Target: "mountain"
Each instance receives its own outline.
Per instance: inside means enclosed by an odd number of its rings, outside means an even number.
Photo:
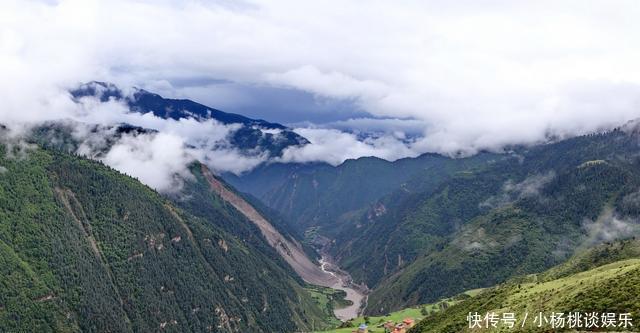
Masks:
[[[212,200],[203,199],[202,194],[214,195],[220,198],[227,204],[233,207],[257,228],[267,242],[293,270],[306,282],[322,286],[332,286],[338,282],[333,276],[324,272],[308,257],[301,244],[289,234],[283,233],[279,230],[265,218],[266,214],[261,213],[239,194],[217,177],[205,166],[200,164],[192,168],[192,174],[199,180],[190,184],[180,195],[188,197],[188,200],[180,200],[182,205],[186,205],[190,210],[207,216],[206,212],[212,208],[206,204]],[[232,230],[237,230],[238,225],[226,225]],[[202,189],[202,184],[206,185],[206,188]]]
[[[517,275],[539,272],[562,262],[576,251],[608,240],[637,234],[640,230],[638,220],[640,212],[636,199],[640,184],[638,137],[636,132],[615,131],[586,136],[534,147],[513,154],[512,158],[461,173],[437,186],[435,190],[416,194],[416,198],[387,211],[392,218],[381,217],[372,220],[359,235],[368,235],[374,231],[386,227],[387,233],[378,233],[377,243],[357,238],[336,251],[344,267],[375,288],[369,299],[368,311],[375,313],[430,301],[471,289],[490,286]],[[384,271],[384,275],[368,274],[376,271]]]
[[[565,329],[569,326],[567,319],[569,313],[615,313],[616,321],[620,318],[620,314],[629,313],[634,320],[628,329],[637,331],[637,319],[640,315],[640,300],[632,295],[640,294],[640,241],[632,239],[605,244],[580,252],[562,264],[542,273],[518,277],[486,290],[478,295],[448,308],[442,312],[432,314],[411,329],[409,333],[446,332],[470,332],[468,315],[478,313],[483,316],[487,313],[496,313],[500,318],[504,312],[514,313],[519,322],[508,331],[525,332],[550,332],[552,323],[546,323],[540,327],[533,322],[538,313],[542,313],[548,319],[552,312],[563,313]],[[599,330],[620,331],[622,327],[606,327]],[[530,315],[529,320],[521,327],[526,312]],[[482,325],[481,329],[475,327],[473,331],[491,331]],[[581,321],[582,329],[585,321]]]
[[[223,178],[239,190],[252,194],[266,205],[282,214],[290,223],[292,228],[302,235],[308,228],[320,228],[321,235],[333,237],[338,235],[354,221],[352,217],[368,207],[379,199],[400,187],[404,189],[420,184],[408,181],[417,173],[429,174],[432,179],[446,177],[460,168],[464,168],[492,158],[493,154],[480,154],[471,158],[457,160],[435,154],[426,154],[416,158],[406,158],[391,162],[375,157],[364,157],[354,160],[348,160],[336,167],[323,163],[290,164],[273,163],[260,166],[240,176],[232,174],[222,174]]]
[[[196,203],[204,209],[190,207],[190,196],[164,197],[139,182],[97,162],[64,153],[56,149],[39,147],[21,142],[6,141],[0,147],[0,304],[0,331],[77,332],[147,332],[158,331],[189,332],[291,332],[322,327],[326,316],[303,288],[304,283],[263,236],[258,227],[207,186],[197,185],[201,178],[194,178],[189,185],[191,192],[206,200]]]
[[[355,282],[364,283],[371,289],[366,312],[373,315],[386,313],[409,306],[428,303],[471,289],[493,286],[515,276],[540,272],[563,262],[576,252],[606,241],[640,234],[640,151],[637,124],[631,123],[618,129],[529,147],[515,147],[502,154],[484,153],[467,158],[454,158],[432,155],[392,162],[383,162],[368,158],[353,160],[335,168],[324,165],[277,165],[265,166],[237,179],[226,178],[241,189],[248,191],[289,219],[293,229],[323,239],[324,247],[353,278]]]
[[[526,147],[511,147],[504,153],[485,152],[465,158],[454,158],[431,154],[391,162],[369,157],[348,161],[336,167],[322,163],[290,164],[272,163],[262,165],[250,172],[240,175],[225,174],[220,178],[197,169],[191,169],[202,189],[207,187],[238,211],[266,237],[266,242],[289,268],[308,280],[316,273],[306,274],[304,268],[314,269],[305,256],[305,245],[312,244],[350,273],[355,283],[364,284],[370,289],[366,310],[366,314],[382,314],[414,305],[429,303],[472,289],[489,287],[519,276],[538,273],[565,262],[575,254],[607,241],[640,235],[640,138],[637,123],[630,123],[619,129]],[[150,112],[165,117],[207,119],[215,113],[195,108],[190,111],[172,101],[159,112],[158,104],[136,95],[138,89],[127,97],[110,86],[98,85],[110,98],[123,99],[134,112]],[[257,200],[273,211],[277,234],[260,227],[265,216],[244,208]],[[187,195],[198,200],[189,204],[174,200],[177,206],[197,216],[207,196]],[[271,125],[241,122],[242,128],[264,129]],[[225,181],[247,195],[233,191]],[[157,95],[149,100],[167,101]],[[295,258],[304,258],[301,265]]]
[[[248,118],[238,114],[228,113],[185,99],[169,99],[142,89],[133,88],[131,92],[126,93],[114,84],[94,81],[80,85],[79,87],[70,91],[73,98],[78,100],[84,97],[96,97],[102,102],[113,100],[125,103],[131,111],[143,114],[151,113],[160,118],[177,120],[191,118],[201,121],[212,119],[224,125],[238,125],[239,127],[233,131],[229,139],[232,146],[248,154],[254,154],[266,151],[270,156],[280,156],[283,150],[288,147],[302,145],[309,143],[306,139],[280,124]]]
[[[198,162],[193,164],[189,169],[189,176],[181,177],[174,175],[176,182],[180,187],[179,191],[166,193],[167,197],[172,198],[176,204],[185,208],[206,218],[210,215],[215,213],[215,207],[211,205],[211,201],[216,201],[218,197],[238,211],[258,228],[271,246],[277,250],[299,275],[306,277],[307,282],[312,281],[317,284],[328,284],[326,273],[320,271],[316,264],[311,261],[307,256],[308,249],[294,238],[295,230],[275,211],[265,206],[261,202],[250,195],[239,193],[211,171],[204,165]],[[146,129],[125,124],[107,126],[83,124],[71,121],[58,121],[56,122],[46,122],[32,128],[29,137],[30,141],[40,146],[72,154],[90,146],[91,155],[92,159],[101,159],[123,136],[156,135],[156,131]],[[224,224],[220,227],[228,227],[228,231],[233,233],[241,229],[236,225]],[[91,133],[91,135],[79,136],[73,134],[80,128]],[[100,140],[92,140],[92,136],[98,136]],[[322,276],[321,280],[317,280],[318,276]]]

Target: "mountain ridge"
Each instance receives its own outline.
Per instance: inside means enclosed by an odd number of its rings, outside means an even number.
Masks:
[[[229,113],[186,99],[175,99],[165,98],[157,94],[142,89],[134,88],[132,92],[126,93],[114,84],[105,82],[94,81],[82,84],[68,92],[77,103],[83,98],[96,98],[101,102],[115,101],[122,102],[128,107],[130,111],[142,114],[152,114],[160,118],[176,120],[193,118],[198,121],[203,121],[212,119],[224,125],[241,125],[232,132],[228,138],[231,145],[249,155],[254,155],[260,152],[266,152],[272,157],[280,156],[285,148],[306,145],[309,141],[284,125],[273,123],[258,119],[253,119],[237,114]]]
[[[24,154],[7,154],[7,146],[0,144],[0,218],[4,221],[0,227],[0,259],[3,263],[0,275],[0,331],[76,332],[81,331],[179,331],[262,332],[310,330],[325,325],[326,316],[303,288],[303,283],[265,240],[254,226],[233,208],[226,206],[213,193],[203,205],[210,206],[208,211],[193,211],[181,201],[171,201],[135,180],[99,163],[57,151],[33,146]]]

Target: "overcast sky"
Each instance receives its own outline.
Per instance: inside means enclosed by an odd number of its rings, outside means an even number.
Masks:
[[[337,160],[386,148],[379,155],[390,159],[430,151],[449,153],[496,149],[506,144],[539,142],[549,135],[570,136],[613,127],[640,115],[640,4],[637,0],[569,1],[488,1],[474,0],[448,1],[282,1],[62,0],[58,1],[0,0],[0,91],[2,120],[52,117],[69,105],[60,92],[82,81],[105,80],[124,86],[140,86],[167,96],[190,98],[216,108],[308,128],[306,134],[328,144],[334,142],[325,135],[340,135],[337,131],[355,128],[382,131],[406,143],[407,131],[420,137],[410,142],[405,150],[380,142],[353,153],[338,156]],[[323,146],[327,152],[341,147]]]

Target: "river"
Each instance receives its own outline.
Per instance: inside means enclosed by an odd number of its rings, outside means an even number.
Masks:
[[[325,274],[328,274],[338,280],[334,284],[328,287],[346,292],[346,296],[345,299],[351,301],[352,305],[342,308],[334,309],[334,313],[337,318],[343,321],[358,317],[358,316],[366,306],[367,297],[365,289],[354,284],[349,274],[339,269],[333,262],[329,256],[323,254],[319,262],[320,263],[320,267]]]
[[[217,179],[206,166],[202,165],[202,172],[210,186],[225,202],[229,203],[258,227],[267,241],[282,257],[305,282],[312,284],[345,291],[347,295],[346,299],[354,303],[350,306],[334,310],[336,317],[343,321],[357,317],[365,306],[367,289],[356,285],[352,281],[351,276],[334,264],[329,255],[325,254],[324,247],[329,244],[328,239],[324,237],[320,266],[307,256],[301,245],[296,241],[284,236],[250,204]]]

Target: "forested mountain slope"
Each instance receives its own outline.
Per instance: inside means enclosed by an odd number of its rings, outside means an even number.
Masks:
[[[289,332],[322,326],[323,315],[300,285],[301,281],[262,237],[257,228],[231,207],[214,200],[210,210],[192,215],[185,206],[178,206],[135,180],[98,163],[52,150],[12,143],[0,146],[0,315],[0,331],[77,332],[151,332],[155,331],[192,332]]]
[[[231,174],[223,175],[226,180],[240,190],[254,195],[266,205],[277,211],[290,221],[291,227],[301,235],[308,227],[320,227],[323,235],[337,237],[342,230],[354,222],[353,216],[373,203],[401,186],[405,189],[420,185],[409,181],[416,174],[429,174],[432,179],[442,179],[456,171],[492,159],[494,154],[482,154],[466,159],[454,159],[434,154],[426,154],[416,158],[408,158],[391,162],[373,157],[365,157],[354,160],[348,160],[336,167],[324,163],[292,164],[275,163],[261,166],[239,177]]]
[[[265,167],[234,181],[242,189],[249,190],[271,207],[288,217],[299,233],[310,227],[319,226],[319,233],[330,238],[333,244],[330,250],[342,267],[350,272],[356,282],[365,282],[372,290],[366,311],[372,314],[380,314],[417,304],[427,303],[470,289],[494,285],[516,275],[535,273],[563,262],[576,251],[607,241],[639,233],[640,201],[640,140],[635,123],[630,123],[619,129],[528,147],[513,147],[511,151],[501,154],[482,153],[472,157],[455,159],[434,155],[425,155],[418,158],[387,162],[366,158],[350,161],[338,167],[310,165],[274,165]]]
[[[209,202],[221,200],[223,205],[232,207],[254,225],[248,237],[257,237],[251,234],[261,234],[260,240],[265,240],[280,256],[305,282],[326,287],[332,286],[338,282],[337,278],[321,270],[319,266],[307,255],[299,242],[290,235],[283,233],[265,218],[265,214],[261,213],[239,194],[211,172],[206,166],[198,163],[191,169],[196,181],[190,181],[185,189],[181,192],[181,196],[187,196],[187,200],[179,200],[179,204],[198,215],[206,215],[212,208]],[[238,225],[230,225],[230,232],[237,233]]]
[[[505,159],[459,173],[428,191],[404,195],[402,199],[392,196],[378,203],[388,207],[378,216],[364,215],[360,219],[362,225],[357,237],[338,243],[335,252],[346,269],[374,289],[370,297],[368,311],[378,313],[414,304],[425,303],[469,289],[493,285],[516,275],[538,272],[562,262],[576,251],[608,240],[639,234],[640,203],[637,199],[640,186],[638,135],[631,128],[606,133],[586,136],[520,150]]]

